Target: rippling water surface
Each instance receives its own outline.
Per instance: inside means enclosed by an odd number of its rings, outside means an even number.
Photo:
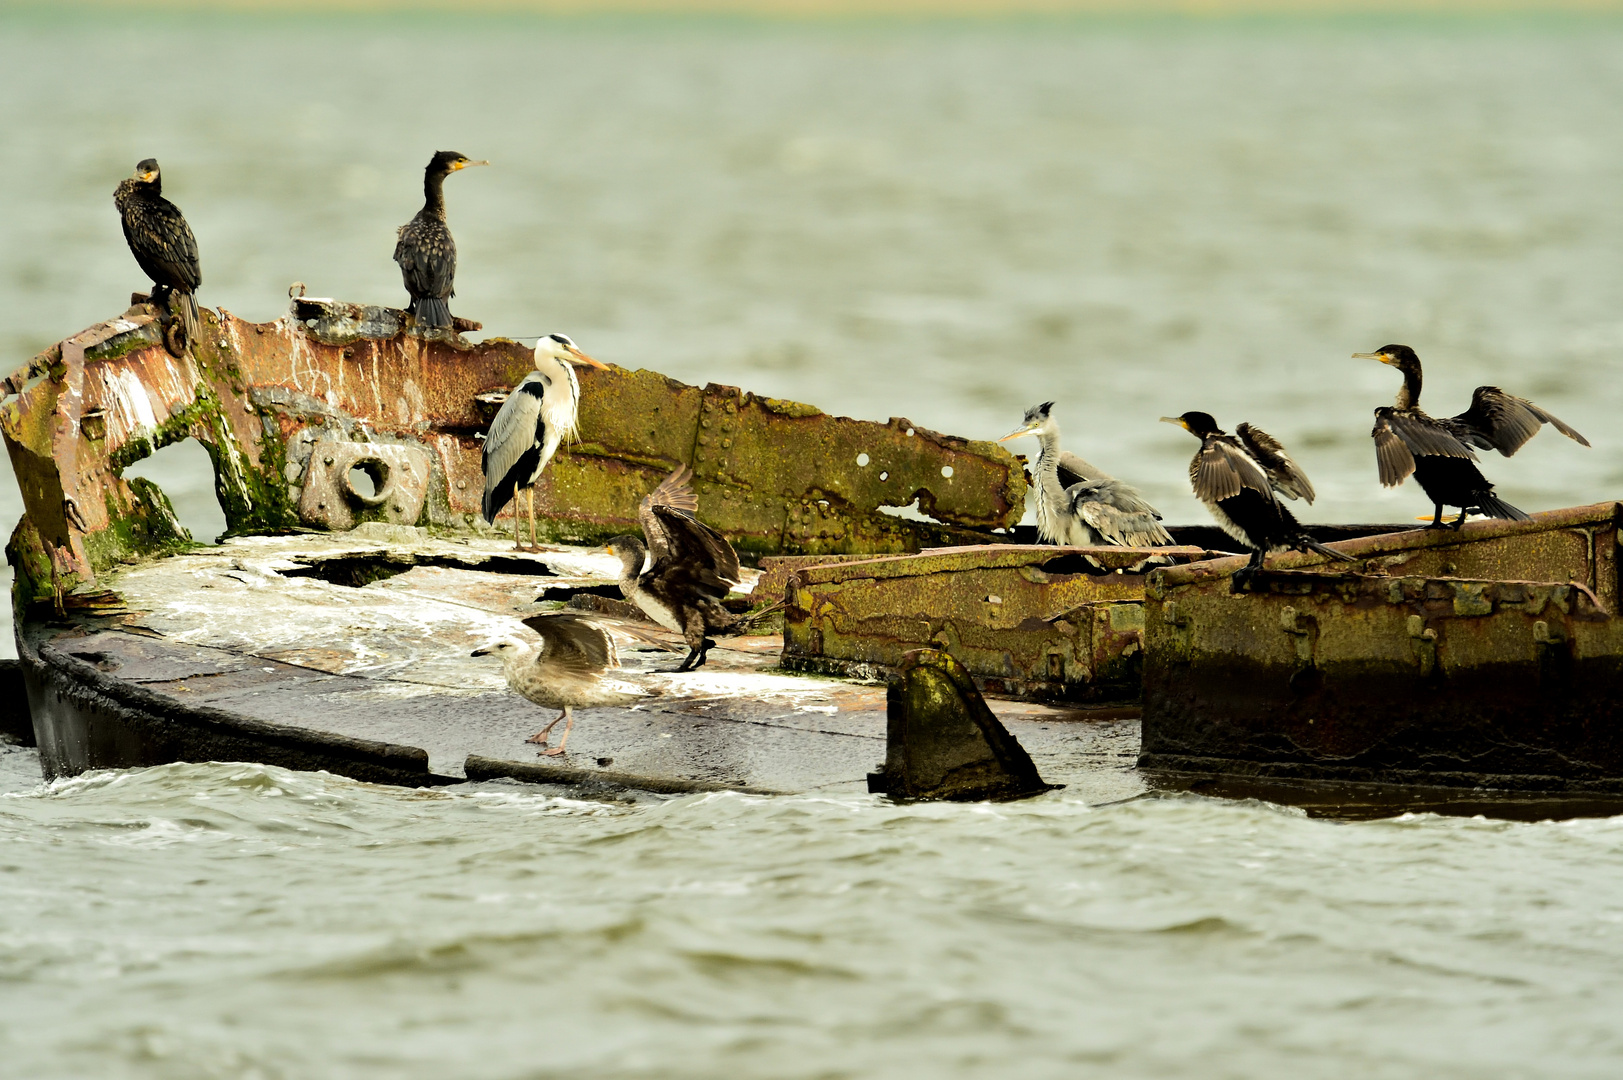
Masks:
[[[1290,443],[1317,483],[1319,520],[1395,520],[1427,509],[1412,489],[1381,493],[1367,436],[1370,408],[1391,399],[1392,373],[1347,355],[1397,339],[1421,350],[1435,409],[1455,412],[1482,380],[1533,396],[1590,435],[1592,451],[1547,435],[1488,471],[1527,510],[1592,501],[1623,492],[1623,380],[1623,26],[1605,21],[970,23],[914,25],[155,18],[104,23],[5,14],[1,36],[0,345],[6,367],[121,307],[142,280],[123,246],[109,193],[140,157],[156,155],[203,248],[206,301],[258,320],[279,315],[289,281],[355,301],[400,303],[392,230],[417,208],[422,162],[441,146],[496,161],[447,185],[462,261],[455,309],[511,336],[562,328],[603,359],[981,437],[1004,433],[1032,401],[1057,399],[1071,446],[1142,486],[1174,522],[1202,520],[1183,480],[1192,441],[1154,418],[1193,407],[1259,423]],[[567,801],[513,785],[410,793],[250,766],[189,764],[37,787],[37,758],[11,749],[0,763],[0,1075],[58,1077],[586,1076],[1617,1077],[1623,1062],[1623,821],[1513,824],[1426,816],[1347,825],[1262,805],[1176,797],[1091,808],[1063,792],[1011,807],[893,807],[876,800],[718,796],[626,805]],[[150,466],[206,536],[207,478],[172,456]],[[0,477],[4,529],[18,506],[11,481]]]
[[[513,784],[415,793],[259,766],[206,764],[103,774],[0,796],[0,1037],[7,1075],[142,1077],[842,1077],[1616,1077],[1623,1054],[1623,819],[1521,824],[1424,816],[1355,824],[1330,823],[1264,804],[1167,797],[1093,809],[1061,792],[1014,806],[891,806],[870,798],[702,796],[628,806],[557,799]]]

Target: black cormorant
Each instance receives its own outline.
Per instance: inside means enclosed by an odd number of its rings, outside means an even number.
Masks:
[[[1095,545],[1156,546],[1175,543],[1160,522],[1161,516],[1133,486],[1114,478],[1075,455],[1060,450],[1058,426],[1052,415],[1053,402],[1045,402],[1027,410],[1022,426],[998,441],[1005,441],[1027,435],[1037,435],[1041,447],[1032,471],[1035,485],[1038,535],[1049,544],[1086,546]]]
[[[1507,458],[1533,437],[1544,423],[1552,424],[1563,434],[1588,447],[1588,440],[1567,424],[1527,400],[1506,393],[1496,386],[1478,386],[1467,411],[1452,418],[1432,418],[1419,408],[1423,372],[1416,352],[1406,345],[1389,344],[1373,353],[1354,354],[1354,358],[1374,359],[1397,368],[1405,378],[1393,406],[1376,408],[1372,437],[1375,442],[1380,480],[1384,486],[1396,486],[1412,473],[1435,507],[1434,519],[1426,528],[1448,528],[1442,519],[1444,505],[1459,507],[1461,512],[1452,527],[1460,529],[1470,512],[1507,520],[1526,520],[1526,513],[1500,499],[1476,465],[1474,449],[1497,450]]]
[[[580,363],[599,368],[606,366],[580,351],[567,336],[557,333],[540,337],[534,351],[535,369],[511,392],[493,420],[483,444],[482,464],[485,480],[481,511],[485,520],[491,523],[519,489],[527,491],[530,522],[531,550],[537,550],[533,487],[563,440],[575,436],[580,389],[572,365]],[[521,549],[518,513],[515,507],[514,524],[515,549]]]
[[[1249,564],[1234,576],[1239,586],[1264,565],[1266,553],[1285,550],[1311,552],[1344,562],[1356,560],[1311,538],[1276,496],[1275,492],[1311,495],[1311,487],[1299,468],[1289,459],[1278,442],[1255,427],[1244,425],[1249,437],[1245,442],[1221,430],[1210,413],[1187,412],[1177,417],[1161,417],[1162,421],[1183,427],[1201,440],[1201,447],[1190,463],[1189,476],[1195,495],[1206,505],[1222,529],[1254,551]],[[1254,456],[1247,443],[1264,448],[1271,459],[1267,465]]]
[[[454,294],[456,247],[446,221],[443,184],[447,174],[471,166],[489,165],[488,161],[474,161],[457,152],[437,151],[427,166],[424,179],[425,204],[410,222],[400,227],[394,259],[400,266],[405,287],[411,298],[407,310],[415,316],[418,327],[452,328],[453,322],[448,301]]]
[[[199,319],[195,293],[202,281],[197,244],[193,233],[177,206],[162,196],[161,172],[157,160],[148,158],[140,162],[132,175],[117,186],[114,197],[128,245],[139,266],[155,284],[152,301],[155,305],[172,307],[171,296],[179,300],[179,312],[188,342],[195,337]]]
[[[716,644],[706,633],[736,629],[742,620],[727,610],[721,603],[740,578],[738,558],[730,543],[719,533],[695,519],[697,499],[688,481],[691,474],[686,466],[680,466],[640,503],[639,516],[648,545],[631,534],[611,538],[607,548],[621,559],[622,571],[619,583],[623,595],[657,623],[682,635],[690,651],[676,671],[689,671],[704,664],[707,651]]]

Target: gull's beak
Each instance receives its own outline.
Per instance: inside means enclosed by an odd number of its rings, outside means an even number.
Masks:
[[[607,365],[600,362],[576,348],[572,346],[566,346],[566,351],[577,361],[598,369],[606,369]]]
[[[1189,431],[1188,423],[1180,417],[1168,417],[1164,416],[1159,418],[1159,422],[1173,424]]]
[[[1395,362],[1392,356],[1386,353],[1357,353],[1352,355],[1352,358],[1359,359],[1373,359],[1386,364],[1390,365]]]
[[[1002,442],[1027,435],[1036,433],[1039,425],[1029,424],[1021,427],[1002,437],[997,441]]]
[[[459,162],[453,164],[452,170],[455,171],[468,167],[477,166],[487,166],[491,163],[487,160],[468,160]]]
[[[489,655],[489,650],[482,647],[481,648],[474,650],[470,655],[474,657]]]

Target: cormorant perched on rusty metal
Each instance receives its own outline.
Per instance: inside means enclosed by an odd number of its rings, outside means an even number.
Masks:
[[[722,602],[740,578],[738,556],[725,537],[696,519],[697,499],[688,480],[691,474],[685,465],[677,468],[639,506],[639,518],[648,542],[627,534],[610,539],[607,549],[621,559],[622,571],[619,582],[623,595],[657,623],[682,635],[691,652],[675,671],[688,671],[703,665],[708,651],[716,643],[705,635],[711,631],[736,629],[742,620],[724,607]]]
[[[542,638],[538,647],[511,636],[496,639],[473,651],[472,656],[497,655],[502,661],[507,682],[512,690],[541,707],[561,709],[560,714],[527,741],[547,748],[550,732],[560,720],[567,721],[559,746],[541,751],[544,756],[564,755],[573,722],[572,708],[629,704],[649,696],[646,690],[627,684],[611,682],[605,677],[608,669],[620,667],[614,640],[599,626],[574,612],[537,615],[522,621]]]
[[[1247,424],[1248,440],[1266,448],[1278,461],[1260,462],[1245,443],[1220,429],[1210,413],[1187,412],[1177,417],[1162,417],[1161,421],[1178,425],[1201,439],[1202,446],[1190,463],[1189,476],[1196,497],[1206,505],[1222,529],[1254,551],[1250,563],[1233,577],[1237,587],[1263,566],[1266,554],[1289,549],[1316,553],[1342,562],[1356,560],[1313,539],[1275,496],[1275,490],[1295,489],[1300,495],[1312,493],[1306,478],[1272,437]]]
[[[155,159],[141,160],[131,177],[119,182],[114,195],[127,243],[140,268],[154,282],[153,304],[173,310],[177,299],[186,342],[169,341],[170,349],[178,353],[196,335],[199,317],[195,294],[202,280],[196,239],[179,208],[162,196],[161,170]]]
[[[1162,517],[1137,489],[1059,447],[1059,428],[1052,415],[1053,401],[1028,408],[1021,426],[998,441],[1002,442],[1026,435],[1037,435],[1041,447],[1033,469],[1036,492],[1037,528],[1042,541],[1059,545],[1167,546],[1175,542],[1160,523]]]
[[[481,511],[485,520],[493,524],[497,515],[521,488],[527,493],[530,522],[531,551],[537,550],[533,488],[563,440],[575,436],[580,390],[572,365],[583,364],[602,369],[605,365],[582,352],[566,335],[555,333],[540,338],[533,353],[535,368],[509,395],[492,422],[482,448],[482,467],[485,479]],[[515,506],[514,523],[515,549],[521,549],[518,513]]]
[[[448,301],[454,294],[456,247],[446,221],[443,185],[446,175],[467,167],[489,165],[488,161],[475,161],[458,152],[437,151],[427,166],[424,179],[425,204],[410,222],[400,227],[394,259],[400,266],[405,287],[411,298],[407,310],[415,316],[418,327],[452,328],[453,322]]]
[[[1589,441],[1563,421],[1530,402],[1490,385],[1476,387],[1469,410],[1452,418],[1433,418],[1419,408],[1423,372],[1416,352],[1406,345],[1389,344],[1373,353],[1352,354],[1358,359],[1374,359],[1397,368],[1405,377],[1393,407],[1376,408],[1373,432],[1381,483],[1391,488],[1412,474],[1435,506],[1434,518],[1427,529],[1449,528],[1442,520],[1445,504],[1462,509],[1452,528],[1459,530],[1470,513],[1507,520],[1527,520],[1526,513],[1500,499],[1477,467],[1475,449],[1496,450],[1506,457],[1513,455],[1547,423],[1586,447]]]

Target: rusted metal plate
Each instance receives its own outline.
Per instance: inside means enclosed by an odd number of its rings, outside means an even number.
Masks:
[[[292,462],[287,469],[289,481],[299,480],[303,489],[298,512],[305,523],[332,531],[347,531],[363,520],[378,521],[391,524],[414,525],[421,516],[429,482],[430,460],[428,453],[419,446],[360,443],[327,439],[316,443],[301,473]],[[354,470],[364,470],[368,481],[364,486],[357,483]]]
[[[1366,560],[1348,573],[1301,568],[1315,559],[1284,555],[1281,568],[1260,574],[1250,592],[1232,592],[1229,577],[1241,560],[1225,559],[1152,573],[1145,601],[1144,759],[1147,766],[1184,771],[1549,790],[1623,791],[1623,627],[1617,616],[1618,503],[1536,514],[1531,521],[1470,524],[1460,533],[1416,532],[1346,542],[1341,549]]]
[[[392,445],[427,455],[427,479],[420,508],[350,514],[462,533],[489,532],[478,516],[482,484],[479,435],[489,422],[481,402],[515,385],[531,367],[530,350],[500,337],[474,345],[453,332],[402,332],[399,311],[298,297],[282,320],[251,324],[222,311],[206,311],[190,353],[178,359],[165,352],[149,304],[75,335],[9,377],[0,422],[23,492],[29,532],[13,546],[33,556],[20,580],[27,601],[58,595],[126,558],[187,543],[165,524],[161,497],[124,482],[122,469],[170,442],[194,436],[210,451],[230,535],[275,532],[315,522],[341,528],[346,517],[314,514],[304,492],[318,444],[327,457],[335,444],[367,444],[381,458]],[[727,386],[691,387],[652,372],[613,368],[582,371],[581,442],[560,451],[537,490],[547,538],[595,541],[635,527],[637,503],[678,463],[694,468],[701,515],[747,554],[900,552],[976,539],[1019,518],[1027,485],[1019,461],[998,445],[941,435],[899,418],[882,424],[829,416],[809,406],[756,396]],[[880,512],[915,502],[936,521],[909,521]]]
[[[1170,560],[1200,558],[1208,553],[1201,548],[1070,548],[1024,545],[991,545],[927,551],[916,555],[800,566],[789,577],[783,665],[792,670],[879,677],[899,671],[905,654],[920,647],[947,650],[991,692],[1010,696],[1090,702],[1137,701],[1140,687],[1142,607],[1146,568]],[[763,566],[763,582],[772,580],[779,568],[769,559]]]

